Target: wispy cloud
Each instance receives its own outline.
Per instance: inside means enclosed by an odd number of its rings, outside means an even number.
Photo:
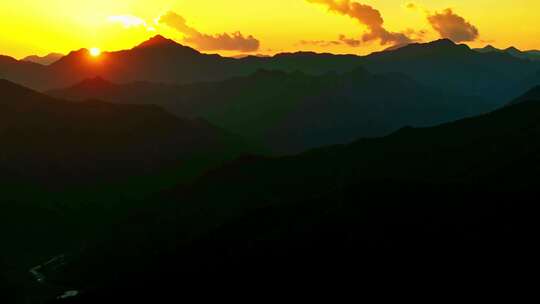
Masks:
[[[333,46],[346,45],[352,47],[357,47],[361,45],[361,41],[357,39],[347,37],[344,35],[340,35],[337,40],[302,40],[298,43],[301,45],[308,45],[320,47],[329,47]]]
[[[185,36],[184,39],[185,42],[193,45],[198,49],[204,51],[217,51],[221,50],[247,52],[253,52],[259,50],[260,46],[260,41],[251,35],[245,37],[241,32],[226,33],[211,35],[202,33],[188,25],[185,19],[177,13],[171,11],[162,16],[158,19],[158,23],[162,23],[177,30]]]
[[[131,15],[116,15],[114,16],[109,16],[107,19],[109,22],[119,24],[127,28],[139,27],[143,27],[150,31],[155,31],[155,28],[147,23],[146,21],[138,17]]]
[[[341,42],[336,40],[300,40],[299,45],[308,46],[327,47],[338,45],[341,45]]]

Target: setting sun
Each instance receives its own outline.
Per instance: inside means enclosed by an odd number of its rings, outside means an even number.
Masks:
[[[101,50],[98,48],[91,48],[89,51],[91,56],[96,57],[97,57],[101,54]]]

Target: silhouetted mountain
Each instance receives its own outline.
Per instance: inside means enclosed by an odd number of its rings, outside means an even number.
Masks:
[[[259,143],[277,153],[290,153],[330,144],[347,143],[359,137],[369,137],[385,135],[404,126],[429,126],[489,111],[495,107],[478,98],[466,97],[423,86],[404,76],[398,75],[374,75],[361,69],[341,74],[332,73],[321,76],[312,76],[298,72],[292,73],[266,71],[262,70],[248,77],[235,78],[221,82],[174,86],[161,84],[139,83],[115,85],[100,78],[90,79],[64,90],[49,91],[52,96],[76,100],[99,99],[124,104],[156,104],[181,117],[201,117],[215,125]]]
[[[117,232],[81,254],[66,268],[59,282],[87,293],[68,303],[94,303],[104,299],[109,301],[132,299],[154,301],[176,295],[174,286],[195,287],[204,282],[204,288],[230,283],[239,284],[230,274],[258,283],[280,279],[292,283],[318,281],[326,284],[348,274],[367,280],[380,276],[386,281],[388,273],[403,273],[407,279],[412,271],[431,276],[468,273],[472,267],[484,274],[500,274],[512,269],[526,267],[537,258],[531,241],[537,233],[535,195],[539,186],[540,163],[539,159],[540,99],[511,106],[489,114],[431,128],[407,128],[383,138],[358,141],[352,144],[315,150],[293,157],[267,159],[251,158],[239,160],[209,174],[191,186],[168,191],[150,200],[137,216],[132,215]]]
[[[217,156],[221,153],[228,153],[235,138],[201,120],[180,119],[162,110],[156,106],[138,105],[116,105],[98,101],[89,101],[78,103],[54,99],[19,86],[4,80],[0,80],[0,136],[3,146],[0,156],[0,167],[20,177],[55,183],[56,177],[64,182],[82,180],[108,179],[118,177],[142,175],[173,166],[178,166],[199,153],[209,153]]]
[[[494,105],[501,105],[523,92],[523,88],[518,85],[525,78],[539,69],[540,63],[514,57],[510,54],[493,52],[483,53],[477,52],[464,45],[457,45],[450,40],[444,39],[429,43],[421,44],[417,43],[409,45],[394,51],[375,53],[366,57],[363,61],[366,68],[373,72],[379,73],[398,72],[409,76],[423,84],[469,95],[481,96],[492,101]]]
[[[193,49],[188,47],[184,47],[175,42],[174,40],[166,38],[161,35],[157,35],[135,47],[135,49],[159,48],[165,48],[163,49],[172,48],[179,48],[181,47],[188,53],[195,55],[199,54],[199,52]]]
[[[163,82],[180,84],[207,81],[223,80],[235,76],[241,76],[250,74],[261,68],[275,69],[291,71],[299,69],[307,72],[320,74],[331,71],[348,71],[359,65],[359,57],[338,55],[302,53],[294,54],[281,54],[271,58],[264,58],[252,56],[241,59],[228,58],[217,55],[203,54],[195,50],[158,35],[129,50],[114,52],[104,52],[97,58],[90,56],[88,50],[84,49],[72,52],[48,67],[44,70],[37,67],[26,71],[22,65],[14,65],[11,69],[6,69],[0,64],[0,76],[32,88],[41,90],[61,87],[65,87],[88,78],[100,77],[121,83],[139,81]],[[19,77],[22,73],[26,78]]]
[[[526,51],[522,51],[514,47],[510,47],[506,49],[499,49],[494,47],[490,45],[487,46],[483,48],[475,49],[474,50],[481,53],[506,53],[517,58],[524,59],[526,59],[534,61],[539,61],[540,59],[540,51],[534,50]]]
[[[280,54],[267,58],[252,56],[240,59],[227,58],[216,55],[203,54],[191,48],[183,46],[161,36],[157,36],[132,49],[115,52],[106,52],[97,58],[91,57],[86,50],[75,51],[48,67],[27,67],[12,62],[12,66],[5,68],[0,64],[0,76],[35,89],[41,90],[65,87],[89,78],[100,77],[118,83],[125,83],[139,81],[185,84],[206,81],[221,81],[232,77],[247,76],[261,69],[291,72],[298,71],[312,75],[323,75],[330,72],[341,73],[349,72],[361,66],[374,73],[396,72],[407,75],[425,85],[437,87],[444,90],[451,90],[458,95],[475,95],[489,98],[495,104],[500,105],[520,93],[522,88],[514,88],[515,84],[540,69],[540,62],[533,62],[502,53],[481,53],[474,51],[463,45],[457,45],[447,39],[424,44],[411,44],[392,51],[381,52],[364,57],[349,55],[320,54],[305,52]]]
[[[22,61],[32,62],[35,63],[43,65],[49,65],[57,61],[64,56],[63,54],[55,53],[51,53],[47,55],[42,57],[34,55],[28,56],[22,59]]]

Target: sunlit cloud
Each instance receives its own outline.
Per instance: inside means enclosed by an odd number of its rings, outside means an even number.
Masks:
[[[345,45],[351,47],[358,47],[361,45],[361,41],[357,39],[353,38],[350,38],[342,34],[343,35],[339,35],[338,39],[334,40],[300,40],[299,45],[305,46],[328,47]]]
[[[438,32],[441,37],[450,39],[456,42],[468,42],[477,40],[479,36],[479,32],[478,28],[460,16],[455,13],[449,8],[443,11],[428,15],[428,20],[434,30]]]
[[[335,40],[300,40],[298,44],[302,46],[308,46],[325,47],[329,47],[343,44],[339,41]]]
[[[368,42],[378,40],[382,46],[387,44],[398,45],[406,44],[413,41],[405,33],[391,32],[384,27],[384,20],[380,12],[372,6],[366,5],[355,1],[347,0],[307,0],[308,2],[313,3],[326,5],[330,11],[355,19],[361,24],[367,27],[368,31],[362,35],[361,40],[363,42]]]
[[[225,33],[213,35],[205,34],[189,26],[183,17],[171,11],[157,19],[158,24],[162,23],[176,30],[184,35],[184,42],[190,44],[203,51],[229,51],[252,52],[259,50],[260,46],[259,40],[252,36],[244,36],[241,32]]]
[[[110,22],[113,23],[121,24],[125,28],[127,29],[137,27],[143,27],[147,29],[149,31],[154,31],[156,30],[154,26],[150,25],[148,25],[146,21],[138,17],[131,15],[118,15],[114,16],[110,16],[106,19]]]

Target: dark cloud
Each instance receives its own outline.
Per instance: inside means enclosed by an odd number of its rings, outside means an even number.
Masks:
[[[434,30],[438,32],[442,38],[448,38],[456,42],[465,42],[472,41],[476,40],[479,36],[479,30],[473,25],[467,21],[462,17],[454,13],[451,8],[449,8],[439,13],[438,12],[428,16],[428,20],[432,26]]]
[[[384,20],[378,10],[370,6],[349,0],[307,0],[308,2],[326,5],[329,9],[329,10],[352,18],[356,20],[360,23],[368,27],[368,31],[361,37],[361,42],[368,42],[378,40],[382,46],[388,44],[397,45],[406,44],[412,42],[412,41],[406,34],[387,31],[384,26]]]
[[[253,52],[259,50],[260,46],[260,41],[250,35],[246,36],[239,32],[235,32],[230,34],[226,33],[214,35],[210,35],[202,33],[195,29],[187,25],[186,20],[181,16],[173,12],[169,12],[159,19],[159,22],[169,26],[184,34],[184,41],[194,46],[198,49],[204,51],[216,51],[221,50],[247,52]]]

